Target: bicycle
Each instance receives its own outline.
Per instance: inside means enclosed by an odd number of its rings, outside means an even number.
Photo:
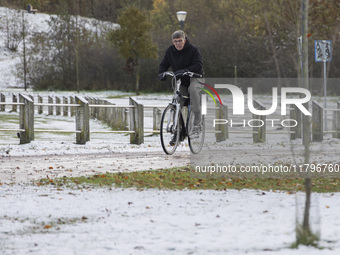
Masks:
[[[205,134],[205,127],[204,116],[202,115],[201,123],[195,126],[194,123],[195,115],[190,106],[190,98],[181,94],[179,89],[181,85],[181,80],[172,72],[168,71],[163,73],[163,77],[166,76],[172,76],[172,86],[174,93],[172,98],[172,102],[167,106],[163,112],[161,119],[160,128],[160,137],[163,150],[166,154],[171,155],[175,152],[181,140],[181,141],[188,137],[188,141],[190,149],[192,153],[197,154],[201,151],[203,146]],[[186,100],[184,106],[187,102],[188,112],[186,122],[184,122],[183,114],[182,109],[180,102],[181,98],[185,98]],[[202,75],[187,71],[180,75],[182,76],[187,75],[192,78],[192,77],[201,78]]]

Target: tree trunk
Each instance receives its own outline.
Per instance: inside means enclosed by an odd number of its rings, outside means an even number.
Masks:
[[[263,10],[264,14],[265,24],[266,24],[266,28],[268,39],[270,43],[271,48],[276,69],[278,80],[279,78],[279,83],[278,85],[279,89],[277,90],[281,91],[281,86],[280,82],[281,78],[281,73],[280,66],[279,62],[275,45],[273,39],[273,37],[269,21],[268,20],[266,10]]]
[[[302,0],[302,43],[302,53],[303,71],[303,75],[302,80],[303,78],[302,86],[307,89],[309,89],[309,85],[308,54],[308,10],[309,0]],[[304,232],[308,235],[310,232],[310,226],[309,222],[310,214],[311,192],[311,179],[309,169],[306,173],[305,186],[306,195],[305,208],[304,216],[303,225]],[[311,138],[310,121],[310,117],[306,115],[303,115],[303,139],[305,151],[305,164],[309,164],[310,158],[310,142]],[[304,105],[308,110],[308,102]]]
[[[76,53],[75,51],[76,59],[76,88],[78,94],[80,90],[79,79],[79,27],[78,23],[79,9],[79,1],[78,4],[78,15],[76,15]]]
[[[27,90],[27,67],[26,50],[26,35],[25,18],[25,13],[23,10],[22,15],[22,27],[23,45],[23,59],[24,71],[23,69],[24,75],[24,88],[26,92]]]
[[[139,81],[140,79],[140,67],[138,59],[137,58],[136,64],[137,62],[136,68],[137,66],[136,71],[136,78],[135,91],[137,95],[140,95]]]

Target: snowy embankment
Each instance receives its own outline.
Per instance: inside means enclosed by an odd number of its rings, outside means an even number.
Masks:
[[[16,65],[21,62],[22,48],[22,43],[20,43],[17,51],[15,52],[11,51],[5,47],[6,43],[6,18],[11,19],[14,13],[18,18],[22,18],[21,13],[15,11],[4,7],[0,7],[0,22],[1,26],[0,33],[0,77],[1,77],[0,84],[0,89],[13,88],[23,87],[23,82],[18,78]],[[25,18],[27,21],[27,25],[29,25],[30,30],[38,33],[43,31],[47,31],[48,27],[47,21],[48,21],[51,15],[40,13],[34,14],[27,14],[25,11]],[[21,23],[21,20],[16,21]]]

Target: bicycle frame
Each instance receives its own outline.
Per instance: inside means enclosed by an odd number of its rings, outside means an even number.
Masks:
[[[181,95],[180,92],[181,80],[179,79],[177,80],[175,75],[171,72],[166,72],[166,75],[172,76],[173,82],[176,84],[172,84],[172,85],[174,89],[174,94],[172,100],[172,104],[176,106],[176,110],[174,124],[173,126],[176,127],[179,120],[178,117],[180,116],[179,113],[181,110],[180,99],[181,97],[185,98],[189,98],[189,97]],[[168,125],[167,127],[167,131],[172,131]],[[168,124],[170,121],[170,115],[168,118]],[[185,124],[183,123],[184,124],[184,128],[185,128]]]

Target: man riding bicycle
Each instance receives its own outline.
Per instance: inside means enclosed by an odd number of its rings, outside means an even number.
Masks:
[[[159,79],[163,81],[167,77],[163,74],[171,67],[176,76],[180,77],[181,77],[181,84],[180,91],[181,95],[190,97],[190,102],[191,108],[195,115],[194,126],[201,124],[201,110],[200,99],[198,91],[196,88],[201,86],[198,78],[192,78],[191,81],[189,76],[181,76],[185,71],[189,71],[203,75],[203,68],[202,57],[197,47],[190,43],[183,30],[177,30],[172,35],[172,45],[166,50],[165,55],[159,67]],[[185,100],[183,97],[181,101],[181,106],[183,106]],[[181,135],[180,141],[183,141],[185,137]]]

